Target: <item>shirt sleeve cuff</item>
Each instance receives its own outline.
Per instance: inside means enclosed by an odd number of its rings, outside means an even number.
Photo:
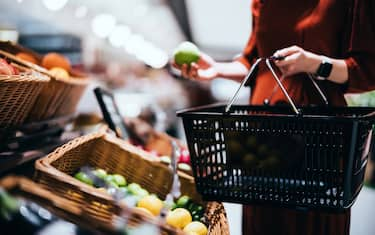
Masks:
[[[342,86],[345,88],[345,92],[349,92],[353,93],[360,92],[362,91],[358,88],[362,86],[360,79],[357,78],[357,71],[358,65],[356,61],[351,57],[344,60],[347,66],[348,72],[348,81]]]

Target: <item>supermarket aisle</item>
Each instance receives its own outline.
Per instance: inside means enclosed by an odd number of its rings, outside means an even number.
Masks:
[[[375,235],[375,225],[374,221],[375,215],[375,189],[364,187],[361,192],[352,208],[351,231],[351,235]],[[242,215],[242,207],[236,204],[224,203],[228,217],[230,228],[231,235],[241,235],[242,233],[241,227]]]

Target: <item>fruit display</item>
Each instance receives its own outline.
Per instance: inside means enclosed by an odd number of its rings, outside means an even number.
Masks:
[[[68,58],[58,53],[52,52],[50,52],[43,56],[43,58],[41,62],[41,66],[47,69],[51,69],[56,67],[64,69],[66,71],[70,71],[71,69],[71,64]]]
[[[18,69],[17,68],[13,66],[4,59],[1,59],[0,57],[0,75],[18,75],[19,73]]]
[[[178,203],[179,196],[171,200],[170,194],[172,189],[177,189],[172,178],[176,178],[169,166],[165,165],[156,157],[140,149],[128,142],[101,131],[77,138],[67,143],[47,156],[36,161],[34,179],[46,188],[71,201],[78,207],[83,209],[85,213],[99,223],[112,227],[116,225],[119,218],[128,218],[127,224],[138,227],[146,223],[155,224],[163,234],[169,234],[184,233],[181,229],[177,229],[165,222],[169,210],[173,211],[185,205],[184,209],[188,211],[192,220],[203,223],[209,230],[208,234],[228,234],[227,220],[222,203],[214,202],[205,202],[198,193],[192,176],[180,171],[177,173],[180,184],[179,188],[182,195],[188,196],[190,200],[182,199]],[[74,178],[79,172],[85,173],[87,177],[83,177],[86,184]],[[123,176],[123,178],[116,179],[115,174]],[[159,214],[161,201],[163,206]]]
[[[200,52],[197,46],[194,44],[190,42],[185,41],[178,45],[174,52],[174,60],[177,65],[190,64],[198,61],[200,56]]]
[[[15,55],[15,56],[20,59],[34,64],[38,64],[38,60],[32,55],[28,53],[24,52],[20,52]]]
[[[126,178],[119,174],[108,174],[104,169],[96,168],[97,169],[85,166],[73,176],[78,180],[84,183],[97,188],[101,191],[109,194],[121,203],[124,203],[126,206],[131,207],[151,217],[160,216],[163,208],[169,209],[166,218],[166,223],[174,228],[181,229],[188,234],[193,234],[206,235],[208,230],[205,224],[204,211],[204,207],[201,205],[193,202],[191,198],[185,195],[177,199],[172,205],[168,205],[165,201],[162,201],[156,194],[151,194],[137,183],[131,183],[127,182]]]

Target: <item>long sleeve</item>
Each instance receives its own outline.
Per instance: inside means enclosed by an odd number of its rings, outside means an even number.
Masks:
[[[257,56],[256,41],[256,35],[255,31],[257,30],[257,20],[259,13],[259,4],[260,4],[258,0],[254,0],[252,4],[252,14],[253,18],[252,23],[252,32],[244,50],[243,50],[242,54],[239,58],[235,59],[243,64],[248,68],[250,68],[252,63],[256,60]]]
[[[372,0],[354,0],[351,9],[351,18],[348,30],[347,48],[347,52],[345,56],[345,61],[348,67],[348,77],[347,92],[360,92],[372,90],[375,90],[375,15],[374,17],[375,9],[375,2]]]

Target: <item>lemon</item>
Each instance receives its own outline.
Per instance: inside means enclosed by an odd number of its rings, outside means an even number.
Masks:
[[[175,63],[179,65],[186,64],[191,64],[192,62],[196,62],[198,61],[200,56],[200,52],[197,46],[190,42],[184,41],[186,42],[182,42],[175,50],[174,53],[174,57]]]
[[[168,224],[174,227],[182,229],[183,228],[187,225],[192,222],[192,217],[189,211],[183,208],[178,208],[174,210],[169,212],[166,219],[167,224]]]
[[[154,216],[154,214],[147,209],[145,208],[140,207],[136,207],[135,209],[141,212],[150,216]]]
[[[138,201],[137,206],[137,207],[142,208],[144,208],[148,210],[154,215],[156,216],[160,214],[161,210],[163,207],[163,203],[160,199],[153,195],[149,195],[142,198],[142,199]]]
[[[196,221],[190,223],[184,227],[183,231],[189,234],[206,235],[208,233],[208,229],[207,228],[203,223]]]
[[[198,233],[194,232],[186,232],[187,235],[200,235]]]
[[[70,78],[69,74],[65,69],[58,67],[54,67],[49,70],[50,74],[51,74],[56,77],[59,78]]]

